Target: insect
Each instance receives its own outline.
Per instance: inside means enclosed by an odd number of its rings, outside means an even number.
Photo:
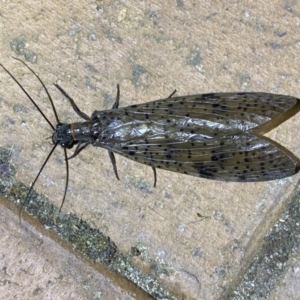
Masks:
[[[39,108],[32,98],[13,75],[1,64],[3,68],[20,87],[48,123],[53,131],[52,139],[53,147],[37,175],[26,197],[25,202],[35,183],[54,150],[58,144],[64,149],[66,165],[66,182],[62,205],[65,200],[69,177],[68,160],[75,157],[89,144],[107,149],[115,175],[119,180],[114,152],[135,161],[151,166],[154,173],[154,187],[157,180],[156,168],[160,168],[171,171],[210,179],[226,181],[251,182],[272,180],[291,176],[299,171],[299,159],[281,145],[262,135],[297,113],[300,109],[300,100],[294,97],[289,96],[255,92],[251,93],[215,93],[173,97],[173,93],[165,99],[119,108],[120,89],[117,84],[117,97],[111,110],[94,111],[90,117],[79,109],[71,97],[58,85],[54,84],[69,101],[73,109],[84,121],[68,124],[60,122],[51,97],[46,87],[38,75],[26,64],[20,60],[35,76],[42,85],[47,94],[53,110],[57,123],[55,128]],[[77,145],[73,154],[68,158],[65,150]]]

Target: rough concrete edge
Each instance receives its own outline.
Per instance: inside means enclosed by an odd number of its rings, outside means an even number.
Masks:
[[[241,277],[239,283],[229,291],[224,298],[232,300],[253,299],[268,299],[278,283],[279,283],[281,277],[286,271],[288,265],[287,263],[289,259],[295,252],[299,251],[300,241],[300,188],[298,187],[294,194],[290,199],[281,215],[265,237],[262,242],[261,248],[258,250],[249,266],[245,272]]]
[[[38,194],[33,189],[27,203],[25,204],[22,219],[38,227],[37,222],[33,219],[37,219],[41,225],[39,230],[44,227],[49,231],[48,236],[57,241],[61,239],[71,245],[68,250],[74,249],[78,253],[82,253],[86,257],[96,263],[96,269],[99,263],[110,270],[115,272],[132,283],[139,287],[142,291],[146,292],[141,299],[148,299],[150,296],[156,299],[176,299],[176,297],[171,295],[168,291],[163,288],[156,279],[143,272],[131,264],[131,256],[122,254],[111,240],[97,229],[93,228],[85,221],[75,215],[62,213],[43,196]],[[11,150],[9,149],[0,147],[0,194],[10,201],[20,207],[27,194],[29,188],[15,179],[16,171],[11,161]],[[20,210],[14,208],[10,205],[5,205],[9,208],[16,212]]]

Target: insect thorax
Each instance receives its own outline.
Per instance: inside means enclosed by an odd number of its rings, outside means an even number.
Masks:
[[[61,123],[57,124],[56,129],[52,137],[53,143],[58,143],[64,148],[71,148],[74,144],[78,142],[89,143],[93,143],[101,131],[101,127],[99,122],[95,122],[78,122],[69,124],[65,124]]]

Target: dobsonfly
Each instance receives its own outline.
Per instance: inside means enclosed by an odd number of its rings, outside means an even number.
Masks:
[[[117,94],[115,102],[110,110],[94,111],[90,117],[79,109],[73,99],[57,84],[53,84],[69,101],[73,109],[84,121],[68,124],[60,122],[52,99],[45,85],[40,78],[25,62],[17,58],[32,72],[42,85],[50,101],[57,123],[56,127],[53,126],[32,98],[15,77],[0,63],[2,67],[19,86],[37,109],[53,130],[52,140],[53,146],[32,184],[28,193],[21,206],[23,208],[41,172],[58,144],[64,149],[64,153],[66,165],[66,182],[61,208],[65,202],[69,178],[68,160],[75,157],[89,144],[107,149],[115,175],[119,181],[114,152],[138,162],[152,167],[154,175],[154,187],[157,180],[156,168],[161,168],[166,170],[215,180],[245,182],[254,182],[278,179],[290,176],[299,171],[300,162],[292,153],[281,145],[263,135],[300,111],[300,99],[290,96],[259,92],[225,93],[213,93],[173,97],[174,92],[167,98],[146,103],[119,108],[120,89],[117,84]],[[71,149],[74,145],[78,145],[73,154],[68,158],[66,149]]]

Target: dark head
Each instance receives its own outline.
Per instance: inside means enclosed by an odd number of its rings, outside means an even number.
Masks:
[[[72,148],[75,143],[76,143],[73,138],[72,133],[72,131],[69,124],[58,123],[56,126],[56,129],[52,136],[52,141],[55,145],[57,143],[63,148]]]

